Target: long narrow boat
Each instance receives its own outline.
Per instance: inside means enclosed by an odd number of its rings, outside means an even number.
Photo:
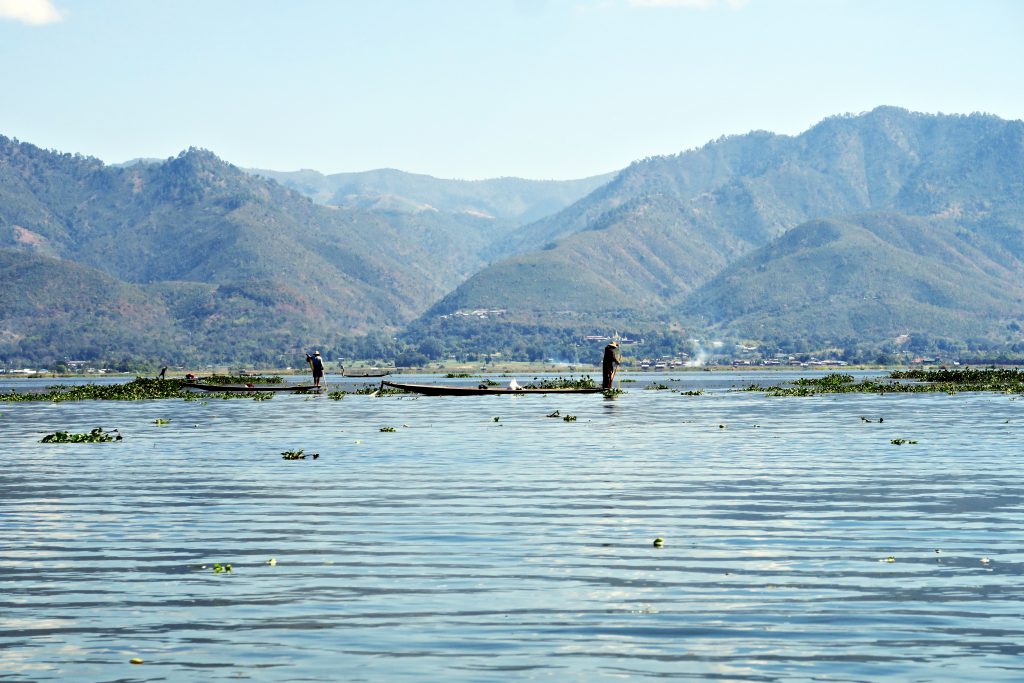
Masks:
[[[384,381],[382,385],[405,391],[428,395],[441,396],[502,395],[543,394],[587,394],[602,393],[604,389],[598,388],[522,388],[514,389],[506,387],[462,386],[419,384],[412,384]]]
[[[181,386],[188,388],[214,392],[272,392],[319,391],[325,388],[312,385],[285,384],[263,385],[240,385],[236,384],[228,385],[221,385],[184,382]]]

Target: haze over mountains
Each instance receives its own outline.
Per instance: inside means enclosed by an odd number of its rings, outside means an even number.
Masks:
[[[354,335],[408,330],[403,338],[414,345],[430,336],[427,356],[452,352],[444,337],[480,338],[478,352],[489,353],[504,328],[564,339],[587,332],[676,330],[681,338],[714,334],[752,340],[812,339],[819,343],[883,343],[901,335],[1009,345],[1021,342],[1024,291],[1024,123],[984,115],[935,117],[882,106],[868,114],[830,118],[797,137],[758,132],[716,140],[699,149],[636,162],[616,175],[572,181],[449,181],[388,170],[356,174],[245,172],[205,151],[193,149],[167,161],[117,166],[0,137],[0,358],[48,362],[64,358],[160,358],[175,362],[223,361],[282,362],[311,347],[348,345]],[[484,319],[463,317],[457,330],[449,325],[454,313],[481,309],[503,311]]]

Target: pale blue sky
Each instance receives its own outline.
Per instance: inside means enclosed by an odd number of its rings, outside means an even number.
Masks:
[[[677,153],[721,136],[759,129],[796,134],[829,115],[866,111],[884,103],[924,112],[966,113],[982,111],[1013,119],[1024,118],[1024,2],[1013,0],[332,0],[0,0],[1,134],[52,149],[89,154],[111,163],[138,157],[169,157],[194,144],[240,166],[288,170],[311,168],[327,173],[388,167],[448,178],[575,178],[615,170],[646,156]]]

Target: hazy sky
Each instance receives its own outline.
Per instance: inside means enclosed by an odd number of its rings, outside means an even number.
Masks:
[[[1005,118],[1024,118],[1024,0],[278,0],[0,0],[0,134],[52,149],[88,154],[113,163],[137,157],[169,157],[190,146],[205,147],[238,166],[290,170],[310,168],[327,173],[388,167],[448,178],[575,178],[615,170],[646,156],[677,153],[723,135],[762,129],[794,135],[829,115],[862,112],[886,103],[922,112],[990,112]]]

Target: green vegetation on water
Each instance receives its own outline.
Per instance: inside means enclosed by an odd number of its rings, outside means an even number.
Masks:
[[[122,436],[116,429],[109,432],[103,430],[102,427],[97,427],[86,433],[71,433],[64,431],[58,431],[42,438],[40,443],[100,443],[122,441]]]
[[[282,452],[283,459],[288,460],[296,460],[305,459],[308,457],[315,459],[319,459],[319,453],[306,454],[302,448],[298,450],[290,450]]]
[[[174,379],[161,379],[137,378],[129,383],[117,384],[56,385],[49,387],[49,391],[41,392],[14,392],[0,393],[0,401],[19,402],[54,402],[92,400],[121,400],[128,401],[137,400],[170,399],[197,400],[199,395],[184,387],[184,380]],[[263,400],[272,397],[272,393],[255,391],[248,392],[209,392],[202,394],[203,398],[249,398]]]
[[[802,378],[794,381],[791,386],[773,385],[769,386],[751,385],[745,391],[764,392],[771,396],[812,396],[820,394],[847,393],[954,393],[968,391],[982,391],[1024,394],[1024,372],[1016,369],[923,369],[891,372],[885,380],[866,379],[858,382],[849,374],[831,374],[817,378]]]
[[[202,383],[210,385],[236,385],[240,384],[244,385],[251,384],[257,385],[266,384],[279,384],[283,382],[283,377],[276,375],[219,375],[215,374],[202,378]]]
[[[590,376],[584,376],[578,379],[571,377],[568,378],[562,377],[541,380],[535,377],[532,383],[527,384],[524,388],[533,389],[593,389],[598,387]]]

